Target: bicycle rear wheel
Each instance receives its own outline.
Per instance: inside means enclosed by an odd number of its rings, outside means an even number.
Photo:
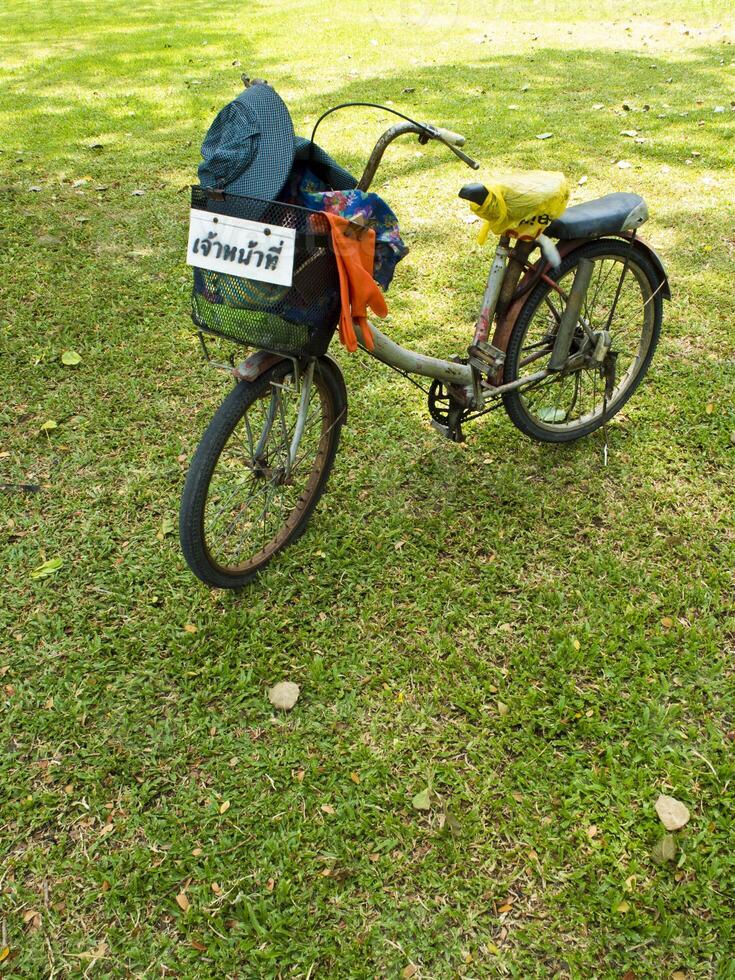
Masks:
[[[503,399],[508,416],[523,433],[537,440],[556,443],[572,441],[593,432],[616,414],[633,394],[648,369],[658,341],[662,322],[663,302],[656,271],[646,257],[624,241],[603,239],[584,246],[569,255],[551,276],[568,294],[580,257],[593,261],[593,275],[580,313],[594,332],[608,328],[612,338],[614,378],[610,383],[605,375],[606,366],[594,363],[590,356],[582,366],[572,370],[563,370],[527,387],[504,394]],[[504,375],[505,383],[533,374],[545,366],[552,351],[564,303],[562,298],[548,283],[542,282],[535,287],[520,313],[508,344]],[[586,341],[584,331],[578,325],[569,355],[579,353]],[[610,315],[624,268],[625,272],[611,319]]]
[[[278,552],[301,536],[325,487],[335,457],[346,412],[344,387],[339,369],[333,361],[321,357],[315,365],[303,431],[294,460],[289,457],[298,419],[301,391],[295,382],[292,362],[282,360],[253,383],[240,382],[226,398],[205,432],[190,465],[181,502],[179,526],[181,546],[188,565],[197,577],[214,588],[237,589],[250,582]]]

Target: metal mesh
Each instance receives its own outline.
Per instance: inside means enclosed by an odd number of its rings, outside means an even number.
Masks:
[[[227,194],[216,190],[193,187],[191,207],[199,210],[291,228],[296,231],[293,281],[289,288],[198,268],[194,269],[192,318],[198,329],[223,336],[244,345],[296,355],[325,353],[339,318],[340,301],[338,273],[332,247],[328,221],[322,213],[286,204]]]

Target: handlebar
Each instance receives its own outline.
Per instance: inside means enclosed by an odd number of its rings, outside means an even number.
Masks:
[[[428,124],[415,123],[411,121],[403,121],[392,126],[381,135],[374,147],[362,176],[356,187],[363,192],[368,190],[388,145],[400,136],[409,133],[416,133],[419,137],[419,142],[425,144],[431,139],[435,139],[448,147],[457,157],[474,170],[479,169],[480,164],[458,148],[466,143],[463,135],[445,129]]]

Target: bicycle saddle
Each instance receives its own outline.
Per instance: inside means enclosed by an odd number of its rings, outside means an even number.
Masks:
[[[647,207],[643,199],[637,194],[619,192],[609,194],[594,200],[570,207],[558,218],[551,222],[545,232],[547,236],[559,239],[568,239],[597,237],[607,234],[614,234],[635,229],[644,223],[648,217]]]

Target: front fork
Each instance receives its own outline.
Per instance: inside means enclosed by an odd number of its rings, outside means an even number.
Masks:
[[[296,422],[289,446],[288,454],[283,464],[284,469],[283,480],[288,480],[297,457],[298,450],[304,431],[309,411],[313,378],[317,358],[310,358],[305,368],[302,370],[297,360],[293,359],[294,369],[293,384],[299,399],[299,405]],[[259,440],[256,455],[261,454],[267,444],[273,425],[281,425],[285,439],[288,435],[283,402],[284,393],[293,391],[292,386],[271,381],[272,395],[265,422]]]

